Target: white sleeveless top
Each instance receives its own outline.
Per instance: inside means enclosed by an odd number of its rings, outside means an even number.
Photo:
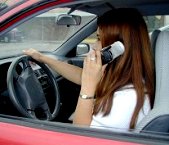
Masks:
[[[136,105],[137,97],[136,91],[133,87],[133,85],[126,85],[121,89],[118,91],[117,91],[114,93],[113,104],[109,115],[103,117],[102,113],[98,113],[97,115],[93,115],[93,118],[90,127],[97,128],[113,130],[120,131],[128,131],[130,127],[130,122]],[[138,117],[136,125],[142,120],[145,115],[147,115],[150,110],[150,103],[148,98],[146,94],[144,104],[138,115]]]

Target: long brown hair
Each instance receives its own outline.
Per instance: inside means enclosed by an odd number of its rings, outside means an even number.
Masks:
[[[146,24],[142,16],[136,9],[130,8],[118,8],[120,9],[115,9],[108,12],[104,14],[98,18],[98,25],[100,34],[100,38],[102,46],[103,47],[107,46],[111,44],[116,41],[120,41],[124,44],[125,48],[125,53],[121,56],[117,58],[107,66],[104,75],[102,79],[98,85],[96,92],[96,100],[94,108],[94,115],[101,111],[105,116],[109,114],[112,106],[113,95],[115,91],[128,84],[133,84],[134,87],[137,93],[137,101],[136,105],[130,124],[130,128],[134,128],[137,118],[139,112],[143,105],[145,93],[147,93],[150,101],[151,107],[153,106],[154,96],[154,64],[152,55],[150,42],[149,38]],[[146,92],[144,91],[146,87]]]

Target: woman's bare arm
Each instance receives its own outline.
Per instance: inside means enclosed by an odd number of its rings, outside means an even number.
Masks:
[[[34,49],[28,49],[30,50],[26,50],[22,51],[25,52],[23,53],[30,56],[36,60],[40,62],[42,62],[46,64],[52,69],[61,75],[65,78],[75,83],[80,85],[81,84],[81,80],[82,68],[69,64],[65,62],[60,61],[45,55],[44,55],[36,50]]]
[[[73,82],[80,85],[81,83],[81,78],[82,68],[69,64],[68,63],[57,60],[54,59],[47,56],[42,55],[44,56],[41,57],[41,61],[48,65],[51,68],[61,75],[65,78],[71,81],[72,82]]]
[[[82,73],[82,80],[80,94],[76,108],[74,116],[73,121],[74,124],[83,125],[87,125],[89,126],[91,124],[93,111],[94,103],[94,99],[95,93],[97,86],[98,83],[101,79],[102,78],[105,67],[102,66],[101,57],[100,51],[95,51],[97,52],[92,52],[86,57],[84,61],[84,65]],[[88,99],[82,97],[83,95],[88,96]]]

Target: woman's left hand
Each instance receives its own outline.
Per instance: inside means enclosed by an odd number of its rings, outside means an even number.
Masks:
[[[95,51],[91,51],[87,57],[85,58],[84,63],[82,74],[81,87],[81,94],[85,94],[89,96],[94,96],[95,94],[96,88],[98,83],[101,79],[106,66],[102,66],[101,55],[100,51],[98,50],[93,50]]]

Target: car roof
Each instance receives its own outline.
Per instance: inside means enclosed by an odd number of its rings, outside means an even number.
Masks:
[[[115,7],[115,8],[122,7],[130,7],[137,8],[141,13],[145,15],[149,15],[160,14],[160,15],[169,13],[169,8],[168,10],[169,4],[169,0],[72,0],[70,1],[60,0],[59,4],[60,3],[66,3],[75,4],[71,6],[70,7],[94,13],[95,14],[99,15],[105,11],[106,11]],[[28,7],[35,7],[39,5],[53,2],[54,1],[44,0],[32,0],[26,1],[28,0],[22,0],[22,2],[15,1],[9,0],[10,1],[13,3],[16,3],[16,6],[21,5],[27,4]],[[6,8],[7,11],[16,8],[13,6],[9,7]],[[98,8],[94,10],[93,11],[93,7]],[[0,15],[1,13],[1,11],[6,11],[4,10],[0,10]],[[1,6],[2,5],[0,1],[0,8]]]
[[[79,0],[79,4],[77,5],[78,9],[93,13],[99,15],[100,15],[106,11],[113,8],[125,7],[129,7],[136,8],[144,15],[160,15],[169,14],[169,8],[168,10],[169,4],[169,0],[86,0],[84,3],[84,0]],[[93,9],[93,7],[97,7],[97,9]],[[80,2],[83,2],[83,4],[80,4]]]

